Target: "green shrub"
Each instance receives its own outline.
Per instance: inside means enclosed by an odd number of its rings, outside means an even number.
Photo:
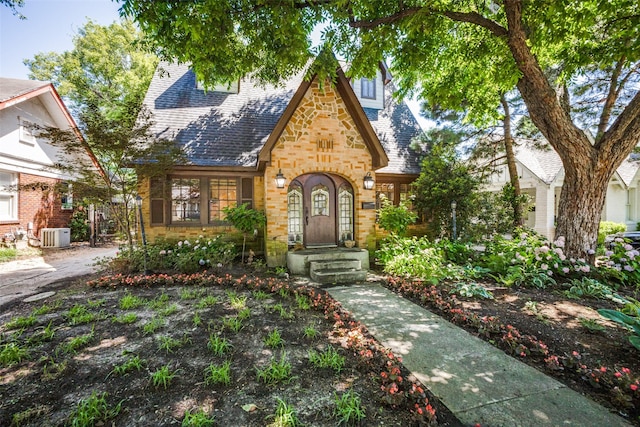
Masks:
[[[138,246],[121,248],[116,258],[112,263],[112,268],[127,273],[141,272],[145,270],[145,249],[146,251],[146,270],[157,271],[174,270],[189,274],[221,265],[226,265],[232,262],[237,253],[234,243],[223,240],[221,236],[206,238],[202,235],[193,241],[187,239],[178,241],[159,240],[152,244],[148,244],[146,248]]]
[[[399,276],[420,278],[435,284],[447,278],[456,278],[464,274],[462,267],[447,262],[443,248],[437,244],[432,243],[425,236],[419,239],[415,237],[403,238],[393,236],[383,241],[381,247],[376,253],[377,259],[383,266],[384,272]]]
[[[76,242],[81,242],[88,241],[90,236],[90,230],[88,220],[88,211],[82,207],[75,210],[72,215],[69,224],[71,237],[71,241]]]
[[[415,223],[418,217],[416,213],[411,210],[408,203],[403,202],[396,206],[387,198],[382,194],[380,195],[382,206],[378,211],[378,221],[381,228],[395,235],[404,236],[409,225]]]
[[[626,225],[622,223],[617,223],[610,221],[601,221],[600,224],[598,234],[598,245],[602,245],[604,243],[606,236],[627,231]]]

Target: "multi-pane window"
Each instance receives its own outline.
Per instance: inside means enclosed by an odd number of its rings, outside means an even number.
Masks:
[[[72,183],[62,182],[61,201],[61,210],[73,210],[73,200]]]
[[[292,186],[289,191],[287,200],[288,202],[287,206],[288,216],[288,238],[289,244],[302,243],[303,226],[302,193],[300,186]]]
[[[224,221],[225,215],[223,210],[224,208],[237,206],[237,179],[213,178],[209,180],[209,222],[215,222]]]
[[[376,87],[375,80],[365,78],[361,78],[361,97],[368,99],[376,99]]]
[[[312,216],[329,216],[329,192],[327,187],[323,185],[317,185],[313,187],[311,194],[312,210]]]
[[[251,208],[253,207],[253,177],[206,177],[190,178],[174,176],[172,177],[155,177],[150,179],[150,187],[149,191],[152,225],[163,225],[175,223],[185,224],[220,225],[224,222],[225,215],[223,209],[245,203]]]
[[[376,209],[380,209],[382,206],[381,195],[385,196],[388,200],[394,204],[396,204],[395,199],[395,188],[394,183],[376,183]]]
[[[155,177],[150,180],[151,224],[163,224],[165,215],[164,209],[165,203],[164,204],[165,194],[165,177]]]
[[[17,175],[9,172],[0,171],[0,221],[9,221],[17,219]]]
[[[351,189],[346,187],[341,187],[339,191],[338,200],[339,230],[342,241],[347,240],[354,240],[353,219],[353,195]]]
[[[196,178],[173,178],[171,181],[171,218],[172,222],[200,222],[200,180]]]

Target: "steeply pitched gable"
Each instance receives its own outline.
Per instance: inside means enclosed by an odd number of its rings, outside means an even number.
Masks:
[[[235,169],[257,168],[268,159],[268,152],[286,123],[310,83],[303,80],[303,71],[278,86],[262,86],[247,78],[241,80],[238,94],[197,90],[195,76],[188,66],[163,62],[159,66],[145,98],[145,104],[152,110],[154,125],[152,130],[157,136],[173,140],[183,148],[190,166],[203,167],[221,167]],[[406,105],[389,102],[386,108],[380,111],[364,109],[360,106],[345,76],[341,73],[338,84],[340,95],[344,98],[349,110],[374,157],[377,169],[381,167],[388,173],[420,173],[417,157],[409,148],[410,140],[421,131],[418,124]]]

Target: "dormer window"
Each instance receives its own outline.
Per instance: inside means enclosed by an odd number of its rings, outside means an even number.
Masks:
[[[375,80],[365,78],[361,78],[361,97],[365,99],[376,99],[376,84]]]
[[[352,80],[351,84],[355,94],[363,108],[367,108],[371,109],[380,110],[384,108],[384,81],[382,75],[379,70],[373,78],[365,78],[365,77]]]
[[[231,93],[235,94],[239,92],[239,88],[240,84],[239,80],[227,83],[219,83],[213,86],[213,88],[209,88],[205,87],[202,81],[197,80],[196,85],[197,89],[201,90],[205,90],[214,92]]]

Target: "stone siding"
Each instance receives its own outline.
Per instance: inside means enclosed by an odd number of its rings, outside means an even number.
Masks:
[[[375,180],[375,175],[372,170],[372,158],[360,134],[341,97],[328,81],[322,88],[315,81],[309,89],[271,152],[271,164],[266,168],[264,185],[266,214],[268,219],[266,235],[267,245],[267,261],[269,265],[281,265],[287,250],[287,198],[288,184],[298,176],[309,173],[325,173],[338,175],[350,181],[354,191],[354,215],[355,239],[359,247],[368,248],[372,240],[370,236],[375,234],[375,209],[360,209],[363,202],[375,202],[375,191],[363,189],[363,179],[367,172],[371,172]],[[280,169],[287,180],[285,188],[279,190],[275,185],[275,177]]]

